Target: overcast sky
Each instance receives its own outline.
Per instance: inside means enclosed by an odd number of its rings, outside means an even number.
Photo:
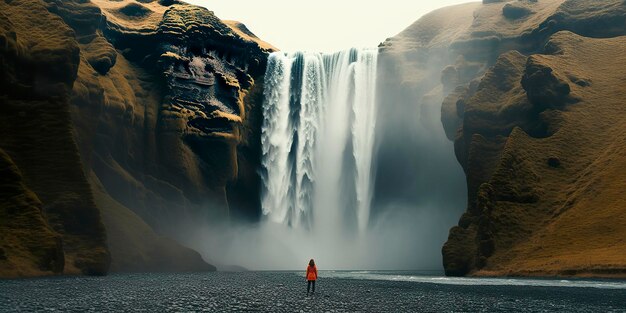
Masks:
[[[437,8],[461,3],[472,2],[470,0],[339,0],[184,0],[188,2],[203,6],[215,12],[220,19],[237,20],[243,23],[260,38],[285,51],[305,50],[310,51],[333,51],[356,47],[374,47],[387,38],[395,35],[414,22],[421,16]]]

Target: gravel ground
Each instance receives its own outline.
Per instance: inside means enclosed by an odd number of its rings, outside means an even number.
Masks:
[[[496,311],[537,312],[548,311],[577,312],[626,312],[626,289],[573,288],[559,287],[452,285],[416,282],[339,278],[321,271],[315,295],[307,296],[304,273],[284,272],[256,272],[222,273],[213,273],[169,274],[120,274],[103,277],[64,277],[11,280],[0,280],[0,311],[51,311],[100,312],[104,311],[179,312],[243,312],[247,311],[266,312],[457,312]]]

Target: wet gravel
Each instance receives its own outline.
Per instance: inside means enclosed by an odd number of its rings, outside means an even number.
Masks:
[[[626,312],[626,289],[612,289],[520,286],[485,286],[451,285],[415,282],[327,277],[321,271],[315,296],[307,296],[304,273],[284,272],[253,272],[219,273],[163,274],[120,274],[103,277],[63,277],[10,280],[0,280],[0,312],[23,311],[120,312],[126,311],[149,312],[475,312],[479,311],[492,312],[555,312]]]

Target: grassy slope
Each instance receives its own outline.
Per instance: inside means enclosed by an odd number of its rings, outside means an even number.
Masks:
[[[108,244],[112,257],[111,270],[116,272],[175,271],[212,271],[216,268],[204,262],[198,252],[182,246],[169,238],[159,236],[136,214],[116,201],[108,195],[93,172],[90,176],[90,180],[93,187],[95,200],[102,213],[104,223],[106,227],[108,236]]]
[[[583,87],[569,81],[573,93],[581,101],[568,107],[562,114],[562,121],[557,132],[550,137],[535,139],[520,131],[514,132],[509,138],[504,152],[525,155],[525,166],[537,174],[537,180],[526,183],[539,192],[539,201],[532,204],[523,204],[497,201],[492,215],[508,215],[510,222],[500,226],[501,232],[512,238],[511,243],[504,243],[496,236],[496,247],[503,244],[506,249],[498,249],[478,275],[508,274],[521,275],[598,275],[609,276],[626,274],[626,216],[623,211],[626,204],[626,174],[626,117],[622,100],[626,97],[626,57],[623,53],[626,42],[626,37],[607,39],[593,39],[581,37],[570,33],[558,33],[550,40],[562,50],[563,54],[532,56],[549,67],[575,80],[581,78],[591,84]],[[496,173],[490,183],[495,186],[511,185]],[[553,168],[546,163],[549,158],[560,159],[560,166]],[[527,229],[528,233],[515,234],[505,229]],[[509,169],[501,167],[500,172]],[[536,217],[529,220],[525,216]]]
[[[391,64],[389,72],[397,77],[397,84],[420,95],[443,89],[442,120],[448,138],[455,141],[455,152],[467,175],[468,207],[457,226],[451,229],[448,241],[443,248],[444,266],[449,275],[584,275],[607,276],[626,275],[626,251],[623,240],[626,230],[623,217],[625,199],[621,192],[624,188],[624,120],[623,101],[625,84],[623,51],[626,32],[626,2],[619,0],[541,0],[537,1],[506,1],[488,4],[478,2],[443,8],[426,15],[405,30],[382,45],[379,60]],[[527,94],[520,82],[529,69],[526,63],[529,55],[556,48],[545,43],[554,35],[553,43],[561,45],[566,53],[532,57],[536,65],[558,73],[556,80],[564,81],[572,90],[566,103],[559,103],[556,81],[538,81],[532,97]],[[548,159],[558,159],[561,165],[549,166]],[[567,35],[558,31],[570,31],[580,36]],[[525,13],[516,17],[513,11]]]
[[[559,32],[551,37],[544,54],[535,54],[529,57],[514,51],[503,54],[482,78],[476,92],[466,103],[462,128],[456,147],[466,146],[469,152],[463,161],[468,175],[468,189],[475,199],[457,226],[451,230],[450,237],[443,250],[445,262],[452,274],[467,273],[475,275],[539,275],[626,276],[626,242],[626,219],[623,214],[626,196],[620,192],[626,187],[626,178],[622,169],[626,161],[624,150],[626,127],[622,101],[626,92],[623,48],[626,44],[626,36],[604,39],[586,38],[569,32]]]
[[[42,204],[34,193],[25,186],[22,175],[9,156],[0,149],[0,277],[14,277],[40,275],[58,273],[63,270],[64,256],[61,243],[61,236],[49,226],[42,213]]]

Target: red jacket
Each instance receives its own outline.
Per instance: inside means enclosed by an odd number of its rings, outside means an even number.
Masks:
[[[315,281],[317,278],[317,270],[316,266],[308,266],[307,269],[306,274],[307,280],[311,280]]]

